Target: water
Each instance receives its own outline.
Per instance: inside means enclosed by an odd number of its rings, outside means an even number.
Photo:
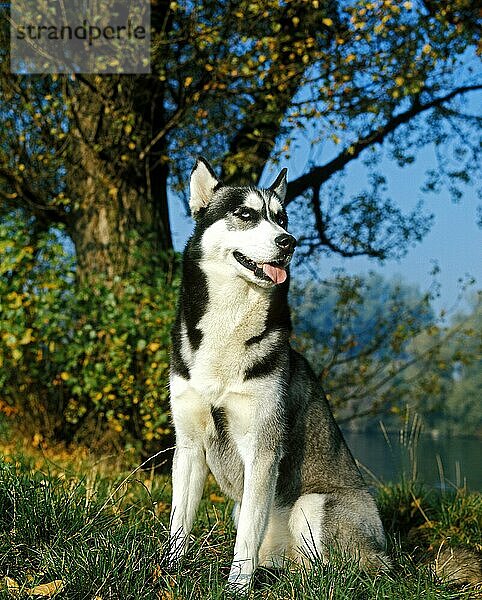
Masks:
[[[381,431],[374,433],[362,433],[344,432],[345,438],[354,456],[362,465],[361,469],[368,483],[372,479],[364,467],[382,482],[398,481],[404,472],[409,477],[412,473],[412,461],[410,457],[410,445],[416,458],[417,472],[417,480],[439,489],[448,489],[466,484],[469,490],[482,492],[482,440],[474,438],[442,438],[434,439],[428,435],[419,435],[415,445],[400,444],[400,436],[396,434],[388,434],[388,443]]]

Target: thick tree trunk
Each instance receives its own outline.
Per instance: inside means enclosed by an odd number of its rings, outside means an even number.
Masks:
[[[165,138],[158,140],[149,155],[141,158],[140,151],[163,125],[163,87],[154,79],[150,80],[147,94],[144,79],[134,76],[130,78],[113,78],[100,83],[93,79],[85,79],[83,86],[76,86],[72,95],[72,152],[76,158],[68,172],[67,179],[72,208],[68,216],[67,229],[75,245],[77,262],[77,277],[80,284],[88,284],[100,280],[111,286],[114,279],[138,270],[149,280],[158,266],[168,269],[172,255],[172,244],[167,201],[167,183],[169,171]],[[133,138],[137,143],[131,148]]]
[[[121,277],[140,269],[148,279],[155,268],[161,266],[166,268],[171,258],[172,245],[167,202],[167,166],[155,169],[155,186],[150,186],[147,182],[127,181],[123,178],[115,180],[105,175],[106,166],[91,159],[84,159],[84,164],[87,168],[85,180],[74,183],[77,200],[70,216],[67,230],[75,244],[77,263],[77,276],[80,284],[89,284],[102,279],[107,285],[112,284],[115,277]],[[154,175],[150,172],[149,179]]]

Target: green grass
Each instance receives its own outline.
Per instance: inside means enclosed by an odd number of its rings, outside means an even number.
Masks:
[[[11,459],[8,463],[0,460],[0,579],[8,577],[19,585],[18,592],[8,591],[4,582],[0,599],[30,597],[27,592],[38,584],[61,580],[64,588],[54,597],[60,599],[78,600],[206,599],[229,598],[225,588],[235,534],[230,519],[231,504],[223,499],[213,481],[209,479],[193,535],[195,539],[187,557],[177,573],[168,574],[158,567],[166,543],[170,490],[169,478],[149,471],[138,471],[130,476],[117,470],[97,467],[61,469],[47,462],[40,468],[26,459]],[[300,570],[275,574],[259,574],[252,597],[279,599],[380,599],[384,598],[441,600],[455,598],[476,598],[475,591],[457,589],[437,579],[426,566],[416,565],[414,547],[409,538],[415,531],[418,544],[426,547],[433,546],[449,535],[455,544],[481,548],[482,496],[461,490],[443,495],[428,492],[410,482],[403,482],[398,485],[381,487],[378,491],[380,508],[390,539],[390,550],[395,567],[390,574],[373,577],[360,573],[354,564],[341,563],[329,566],[317,565],[308,573]]]

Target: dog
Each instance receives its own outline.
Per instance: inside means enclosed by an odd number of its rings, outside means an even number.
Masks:
[[[172,475],[173,487],[168,565],[175,567],[188,549],[188,540],[209,469],[224,492],[235,501],[233,514],[237,535],[227,587],[243,594],[249,589],[256,566],[279,568],[292,561],[309,565],[315,560],[328,561],[335,550],[354,557],[363,569],[383,568],[389,563],[385,551],[385,534],[374,499],[369,492],[338,427],[316,377],[306,360],[290,347],[291,322],[287,298],[289,283],[289,266],[297,241],[287,230],[287,215],[283,205],[288,185],[284,168],[269,188],[225,186],[204,158],[198,158],[190,177],[190,209],[196,225],[183,254],[182,281],[176,320],[173,328],[170,385],[171,408],[176,438]]]

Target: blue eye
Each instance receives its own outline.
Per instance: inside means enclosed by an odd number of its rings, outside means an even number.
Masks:
[[[247,221],[251,219],[253,215],[252,216],[252,211],[246,208],[238,208],[234,213],[235,216],[245,221]]]

